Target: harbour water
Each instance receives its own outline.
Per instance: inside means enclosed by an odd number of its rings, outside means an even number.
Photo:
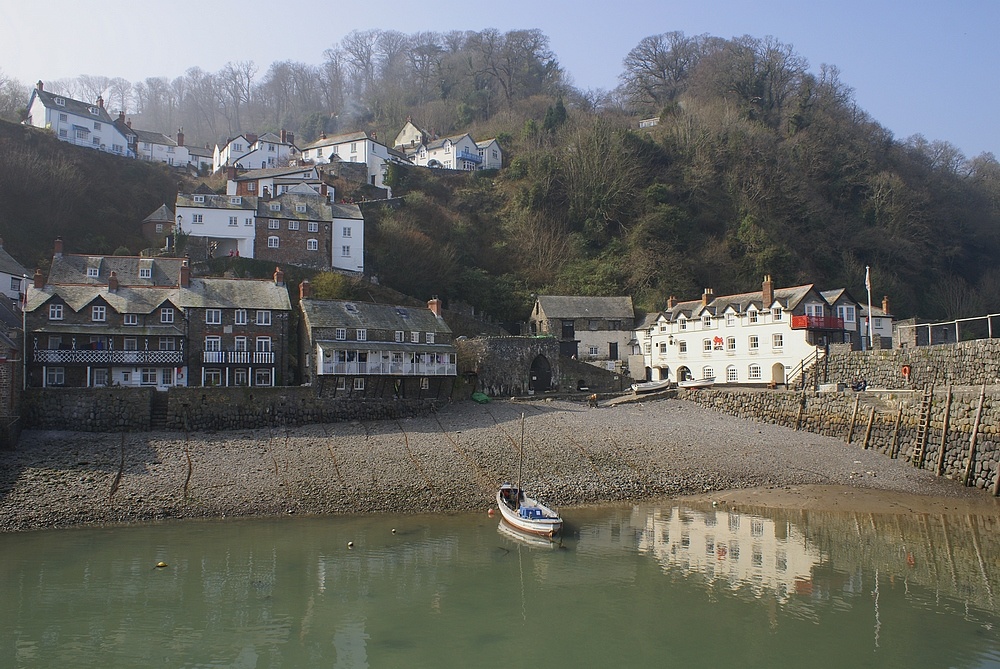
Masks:
[[[879,516],[870,514],[714,508],[654,504],[563,511],[569,526],[560,544],[526,541],[499,530],[497,519],[486,515],[337,517],[173,522],[152,525],[0,534],[0,667],[235,667],[652,667],[1000,667],[1000,518],[962,515]]]

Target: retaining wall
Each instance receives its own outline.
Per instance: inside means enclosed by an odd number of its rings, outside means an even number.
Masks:
[[[857,378],[864,378],[870,387],[895,389],[906,388],[922,388],[925,384],[940,386],[951,384],[958,386],[980,386],[1000,383],[1000,339],[981,339],[956,343],[896,349],[832,353],[816,365],[816,378],[820,382],[835,382],[848,383]],[[908,379],[902,375],[903,366],[910,366],[910,375]],[[812,382],[812,372],[806,377]]]
[[[842,439],[863,448],[872,448],[888,456],[913,460],[921,419],[922,391],[912,391],[803,393],[793,391],[680,390],[677,396],[737,417],[799,429]],[[968,470],[968,485],[992,489],[996,480],[1000,453],[1000,388],[988,389],[983,401],[975,445],[970,467],[970,446],[982,389],[966,388],[952,391],[949,404],[947,388],[937,389],[932,396],[927,441],[923,458],[914,464],[956,480],[964,481]]]

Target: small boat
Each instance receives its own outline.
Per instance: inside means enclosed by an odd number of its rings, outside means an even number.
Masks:
[[[681,381],[677,384],[679,388],[693,389],[706,388],[711,388],[714,384],[714,378],[709,378],[705,379],[689,379]]]
[[[521,475],[523,467],[524,443],[524,413],[521,417],[521,439],[519,451],[519,459],[517,484],[504,483],[499,487],[496,498],[502,519],[515,529],[525,533],[552,538],[562,529],[562,520],[557,512],[525,494],[521,486]]]
[[[646,393],[669,389],[671,383],[668,378],[657,381],[649,381],[640,383],[636,383],[631,386],[631,391],[636,394]]]
[[[497,504],[503,520],[513,528],[524,533],[545,537],[554,537],[562,527],[563,521],[557,512],[534,499],[525,495],[519,487],[505,482],[500,487],[497,493]]]

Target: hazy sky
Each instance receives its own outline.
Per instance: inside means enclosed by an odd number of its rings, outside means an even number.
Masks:
[[[758,37],[770,35],[793,46],[815,73],[823,62],[838,66],[843,81],[855,89],[857,103],[901,140],[915,133],[953,143],[970,158],[987,150],[1000,157],[1000,76],[1000,0],[841,0],[821,2],[782,0],[623,0],[609,2],[552,0],[428,0],[417,2],[335,0],[282,2],[203,0],[164,0],[160,2],[106,0],[95,2],[0,0],[0,71],[25,83],[74,77],[81,74],[119,76],[134,82],[153,76],[177,77],[193,66],[216,72],[228,61],[253,60],[263,73],[272,62],[285,59],[320,65],[323,52],[353,30],[380,28],[404,32],[539,28],[550,38],[551,47],[577,87],[611,89],[617,85],[623,57],[645,36],[678,30],[690,35],[706,33],[725,38],[746,34]]]

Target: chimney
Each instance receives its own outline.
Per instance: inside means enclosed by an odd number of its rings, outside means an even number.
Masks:
[[[290,132],[286,132],[286,139],[288,144],[294,144],[294,134]]]
[[[184,137],[183,128],[179,128],[177,132],[177,137],[176,141],[179,148],[184,146]]]
[[[286,143],[287,133],[285,129],[281,129],[280,132],[280,139],[281,143]]]
[[[112,271],[110,275],[108,284],[108,288],[110,292],[116,292],[119,286],[117,275],[115,271]]]
[[[324,140],[328,138],[327,137],[325,130],[320,133],[320,139]]]
[[[428,308],[434,313],[436,317],[441,318],[442,316],[442,302],[437,296],[433,296],[427,303]]]
[[[284,272],[279,268],[281,267],[276,267],[273,277],[275,285],[280,286],[284,286]]]
[[[33,277],[33,284],[34,288],[39,289],[43,288],[45,283],[43,274],[40,268],[36,268]]]
[[[57,237],[54,244],[54,249],[53,258],[62,258],[63,254],[63,241],[61,237]]]
[[[237,176],[237,169],[234,164],[227,167],[227,180],[235,180]]]
[[[132,126],[131,119],[129,119],[126,121],[126,125],[130,130]]]
[[[97,98],[96,103],[99,108],[104,109],[104,102],[103,97],[99,95]]]
[[[678,302],[676,296],[671,295],[668,299],[666,305],[666,310],[672,310],[677,306]]]
[[[714,296],[712,288],[705,288],[702,297],[702,303],[703,307],[707,307],[710,302]]]
[[[39,92],[44,90],[44,86],[42,80],[38,80],[36,84],[36,88]]]
[[[882,309],[885,314],[890,314],[889,303],[889,299],[887,295],[883,296],[882,305]]]
[[[249,145],[251,145],[251,146],[257,142],[258,138],[259,137],[255,134],[251,133],[247,133],[246,136]]]
[[[125,122],[125,116],[124,111],[119,111],[118,120],[119,121],[123,123]]]
[[[305,279],[300,283],[299,288],[300,299],[307,299],[311,297],[311,285],[308,279]]]
[[[762,285],[762,294],[763,308],[769,310],[774,301],[774,291],[772,279],[770,275],[765,275]]]
[[[189,260],[186,256],[182,261],[180,271],[179,286],[185,288],[189,287],[190,281],[190,269]]]

